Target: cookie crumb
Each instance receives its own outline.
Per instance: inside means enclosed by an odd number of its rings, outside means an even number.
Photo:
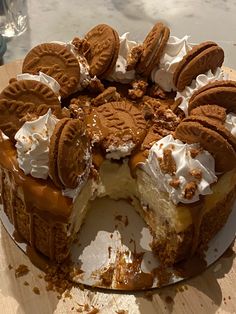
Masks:
[[[10,270],[14,268],[13,267],[10,263],[8,266],[9,271]]]
[[[177,178],[173,178],[169,183],[169,185],[173,187],[174,189],[178,189],[180,185],[180,180]]]
[[[75,37],[72,41],[72,43],[74,47],[74,49],[75,49],[81,54],[85,56],[89,53],[90,49],[90,45],[88,41],[85,39],[80,39],[79,37]]]
[[[188,199],[188,200],[192,199],[192,198],[194,195],[197,189],[197,185],[196,182],[192,181],[190,182],[189,182],[185,185],[184,192],[184,198]]]
[[[139,79],[141,80],[136,80],[131,83],[132,87],[132,89],[129,89],[128,92],[128,97],[133,100],[142,98],[145,94],[147,90],[148,84],[148,83],[144,80]]]
[[[152,97],[159,99],[164,100],[170,97],[167,92],[166,92],[157,84],[153,85],[152,85],[149,91],[149,95]]]
[[[93,78],[89,81],[89,85],[87,86],[87,90],[92,93],[98,94],[103,92],[105,89],[105,88],[102,82],[96,77]]]
[[[40,295],[40,291],[38,287],[34,287],[33,290],[34,293],[38,295]]]
[[[28,274],[29,270],[27,266],[23,264],[19,265],[17,269],[15,271],[15,277],[18,278],[23,276],[27,274]]]
[[[29,286],[29,284],[26,280],[24,283],[25,286]]]
[[[138,62],[140,58],[143,51],[143,47],[142,45],[138,45],[134,47],[133,47],[130,52],[127,58],[127,63],[126,70],[129,71],[134,70],[136,65]]]
[[[191,169],[193,170],[189,170],[191,171],[189,172],[191,176],[192,176],[198,180],[201,181],[202,177],[202,171],[199,169]]]
[[[162,172],[164,173],[168,173],[172,175],[176,172],[176,164],[174,159],[172,155],[172,150],[168,148],[167,148],[163,150],[163,158],[159,158],[159,164]]]
[[[191,148],[190,151],[190,155],[193,159],[197,157],[197,155],[201,153],[202,152],[202,148],[197,148],[199,149],[195,148]]]
[[[121,97],[119,93],[117,92],[116,87],[109,87],[106,89],[96,97],[97,98],[92,99],[91,104],[96,107],[108,102],[117,101],[119,101]]]

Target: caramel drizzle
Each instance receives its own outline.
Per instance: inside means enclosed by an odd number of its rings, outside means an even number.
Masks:
[[[193,229],[193,237],[192,239],[191,254],[189,255],[193,256],[197,249],[199,244],[200,232],[201,225],[203,217],[205,213],[205,202],[203,197],[202,199],[192,206],[191,205],[190,212],[192,217]]]
[[[34,217],[38,216],[41,217],[48,222],[50,236],[49,237],[50,244],[49,245],[50,250],[49,255],[52,260],[54,257],[55,237],[54,233],[55,225],[59,222],[65,223],[70,216],[72,208],[72,200],[62,195],[61,191],[56,188],[50,181],[35,179],[30,176],[27,176],[19,169],[16,157],[16,151],[12,143],[8,140],[4,140],[0,133],[0,165],[4,170],[8,170],[11,176],[11,199],[10,203],[12,221],[16,230],[19,231],[17,224],[16,213],[14,206],[16,198],[16,186],[22,187],[24,199],[24,204],[26,211],[29,216],[30,240],[30,245],[35,249],[34,224]],[[1,182],[1,194],[3,191],[4,183],[2,175]]]

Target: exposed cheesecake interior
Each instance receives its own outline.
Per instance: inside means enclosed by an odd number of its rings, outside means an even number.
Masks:
[[[106,160],[102,163],[97,178],[91,178],[86,182],[73,203],[68,197],[62,196],[61,192],[54,187],[48,181],[38,180],[24,174],[18,167],[14,148],[10,142],[2,140],[0,146],[6,152],[0,162],[1,168],[1,192],[4,209],[10,220],[15,226],[20,235],[36,249],[53,260],[61,261],[69,254],[71,243],[76,236],[85,218],[91,201],[96,201],[97,197],[109,196],[114,199],[126,199],[131,202],[146,222],[153,236],[152,249],[165,265],[172,264],[185,257],[194,249],[205,245],[224,224],[232,208],[231,204],[235,196],[236,170],[228,172],[221,176],[216,184],[212,186],[213,193],[204,197],[195,204],[175,206],[169,199],[169,195],[158,190],[155,183],[149,175],[140,167],[136,170],[136,175],[132,177],[128,161],[118,162]],[[204,229],[209,222],[211,222],[211,228]],[[44,196],[44,206],[40,200]]]

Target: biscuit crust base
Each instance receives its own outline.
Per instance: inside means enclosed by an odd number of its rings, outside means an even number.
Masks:
[[[15,229],[14,235],[18,238],[25,240],[30,246],[49,258],[50,260],[54,260],[58,262],[64,261],[69,254],[73,240],[73,236],[68,236],[67,232],[69,225],[66,220],[63,223],[56,215],[49,218],[45,213],[34,207],[33,212],[27,211],[22,192],[21,187],[14,182],[14,178],[10,170],[0,168],[0,180],[1,178],[0,191],[2,200],[3,208],[11,223],[14,225]]]

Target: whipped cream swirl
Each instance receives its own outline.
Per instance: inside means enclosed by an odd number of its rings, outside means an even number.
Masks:
[[[199,200],[199,194],[204,195],[212,193],[210,185],[218,180],[215,174],[215,163],[214,159],[210,153],[204,150],[199,150],[200,146],[197,144],[185,144],[179,140],[175,140],[172,135],[168,135],[155,143],[151,148],[147,160],[143,166],[144,170],[154,179],[158,187],[161,191],[169,193],[170,199],[176,204],[180,202],[185,203],[191,203]],[[174,174],[166,171],[164,173],[161,166],[161,160],[165,162],[163,156],[165,149],[170,149],[174,163],[176,168]],[[191,198],[186,198],[185,191],[187,184],[193,182],[194,182],[196,188]],[[191,151],[194,150],[199,152],[193,159]]]
[[[36,120],[32,121],[25,122],[23,126],[19,129],[15,136],[17,153],[17,159],[19,166],[27,176],[29,174],[36,178],[46,179],[48,175],[49,169],[49,148],[50,138],[54,130],[55,126],[59,120],[51,113],[51,109],[49,109],[47,113]]]
[[[232,112],[228,114],[227,114],[225,122],[225,124],[224,124],[226,128],[230,131],[233,136],[236,137],[236,114]]]
[[[60,88],[60,85],[55,79],[48,75],[40,71],[38,75],[33,75],[28,73],[18,74],[17,76],[17,80],[33,80],[38,81],[46,85],[58,96],[59,100],[60,100],[59,92]]]
[[[65,46],[75,57],[77,59],[80,66],[80,79],[79,83],[77,87],[77,91],[81,91],[82,90],[88,86],[92,78],[90,77],[89,70],[89,65],[86,59],[83,55],[79,53],[75,46],[70,42],[52,41],[52,43],[59,44]]]
[[[123,83],[128,83],[135,79],[135,70],[126,71],[127,63],[127,59],[130,52],[133,47],[137,46],[137,42],[128,40],[128,37],[129,33],[127,32],[120,36],[120,45],[118,58],[115,66],[112,72],[107,78],[108,80]]]
[[[80,67],[80,79],[79,83],[78,90],[82,90],[88,86],[92,78],[90,77],[89,70],[89,65],[86,59],[83,55],[79,53],[75,46],[70,42],[66,44],[67,48],[72,52],[77,59],[79,63]]]
[[[183,58],[192,48],[195,44],[189,43],[189,36],[185,36],[180,39],[174,36],[170,36],[164,50],[162,58],[160,60],[159,65],[152,70],[151,77],[152,81],[156,83],[164,90],[168,92],[172,90],[176,90],[173,81],[173,75],[176,68],[178,64]]]
[[[228,74],[224,73],[224,71],[219,67],[213,72],[210,70],[203,74],[199,74],[192,82],[190,86],[186,86],[184,90],[181,92],[177,92],[175,99],[182,98],[182,102],[179,106],[184,112],[187,117],[188,115],[188,104],[189,100],[193,94],[195,92],[204,86],[211,82],[221,80],[227,80],[228,78]]]

